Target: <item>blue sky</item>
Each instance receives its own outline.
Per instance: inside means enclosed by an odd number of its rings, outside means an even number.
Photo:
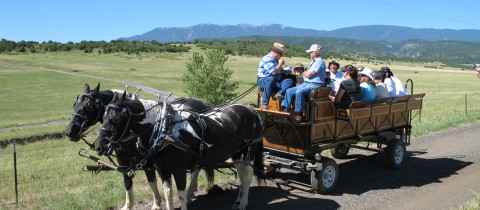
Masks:
[[[127,37],[141,34],[159,27],[185,27],[207,23],[224,25],[249,24],[257,25],[268,24],[280,24],[293,27],[323,30],[332,30],[345,27],[364,25],[394,25],[418,28],[453,29],[475,29],[480,30],[480,0],[332,0],[328,1],[320,0],[315,1],[295,0],[286,1],[282,0],[245,0],[233,1],[225,0],[219,1],[199,0],[142,0],[132,1],[110,0],[84,0],[80,1],[58,0],[5,0],[0,3],[0,38],[16,41],[40,41],[79,42],[83,40],[108,41],[123,37]]]

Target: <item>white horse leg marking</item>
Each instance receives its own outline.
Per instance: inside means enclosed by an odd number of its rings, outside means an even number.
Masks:
[[[181,210],[187,210],[187,192],[185,190],[182,190],[178,191],[179,198],[181,203]]]
[[[253,167],[251,166],[253,163],[253,161],[249,163],[251,165],[245,165],[244,163],[244,177],[243,181],[245,181],[241,184],[242,192],[243,194],[241,199],[240,204],[238,207],[238,209],[243,210],[245,209],[248,203],[249,189],[252,181],[253,173]]]
[[[233,206],[232,205],[232,209],[238,209],[239,206],[243,196],[243,188],[245,173],[245,166],[243,162],[243,158],[239,158],[241,159],[233,160],[234,164],[235,163],[234,165],[237,170],[237,174],[239,178],[240,182],[239,191],[237,198]]]
[[[157,186],[157,182],[156,180],[153,182],[149,182],[149,185],[153,193],[153,198],[154,196],[153,203],[153,204],[151,208],[153,210],[159,210],[161,209],[160,205],[161,203],[161,199],[159,191]]]
[[[128,210],[133,209],[134,205],[134,199],[133,188],[133,187],[129,189],[131,190],[126,190],[126,197],[125,204],[122,208],[122,210]]]
[[[166,180],[164,181],[163,182],[163,188],[165,196],[166,204],[168,210],[174,210],[173,200],[173,196],[172,185],[171,180]]]
[[[197,181],[200,170],[201,169],[197,168],[192,172],[191,177],[190,183],[186,194],[187,198],[187,203],[191,203],[194,196],[194,192],[196,192],[198,188],[197,183],[198,183]]]

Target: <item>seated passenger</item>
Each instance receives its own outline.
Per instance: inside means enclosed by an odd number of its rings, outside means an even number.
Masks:
[[[338,71],[340,67],[340,64],[335,61],[331,61],[328,66],[328,68],[330,72],[330,81],[331,81],[329,86],[332,88],[332,94],[330,95],[334,96],[337,92],[340,84],[344,79],[344,77],[343,73]]]
[[[283,68],[282,67],[285,62],[282,57],[285,52],[284,45],[279,43],[274,43],[274,44],[270,53],[266,55],[260,60],[258,68],[257,81],[259,89],[264,92],[261,101],[260,109],[267,109],[270,97],[274,92],[278,92],[276,93],[275,98],[282,99],[287,89],[294,86],[294,81],[290,78],[282,78],[280,72]]]
[[[361,84],[360,85],[362,91],[362,95],[361,100],[362,101],[374,100],[376,97],[375,84],[372,74],[373,73],[371,69],[367,68],[363,68],[365,69],[361,72],[358,72],[359,78]]]
[[[303,79],[303,75],[302,77],[304,70],[304,68],[303,64],[299,62],[299,64],[298,62],[294,68],[294,75],[296,75],[296,86],[300,86],[299,85],[303,84],[304,80]]]
[[[384,81],[385,77],[383,73],[382,75],[382,72],[377,72],[374,77],[375,82],[376,84],[375,88],[376,94],[376,99],[379,99],[388,98],[388,90],[385,84],[384,85]]]
[[[407,91],[405,88],[403,83],[397,78],[393,76],[393,74],[389,68],[390,67],[382,67],[381,70],[382,71],[385,73],[385,78],[384,82],[388,90],[388,93],[389,97],[393,97],[402,96],[408,95]]]
[[[358,80],[358,73],[355,67],[351,65],[347,65],[342,69],[343,75],[345,79],[341,82],[336,96],[329,96],[334,102],[335,107],[339,109],[345,109],[349,107],[351,103],[360,100],[362,92],[361,93],[360,83]]]
[[[295,97],[294,111],[296,111],[295,120],[300,121],[304,121],[303,112],[306,98],[310,93],[313,90],[320,87],[325,81],[325,75],[326,67],[324,62],[320,55],[321,47],[317,44],[313,44],[306,52],[310,53],[310,57],[312,60],[311,64],[303,74],[304,82],[303,84],[298,86],[287,89],[285,97],[281,104],[285,112],[288,112],[291,104]]]

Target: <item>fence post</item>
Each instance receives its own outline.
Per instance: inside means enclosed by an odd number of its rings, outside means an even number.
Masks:
[[[17,206],[18,204],[18,190],[17,173],[17,162],[16,158],[17,160],[16,153],[16,141],[13,142],[14,152],[14,170],[15,186],[16,202]]]
[[[467,106],[467,92],[465,88],[465,114],[468,115],[468,112],[467,109],[468,111]]]

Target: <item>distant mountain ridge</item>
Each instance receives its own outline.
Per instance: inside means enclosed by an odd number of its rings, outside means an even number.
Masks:
[[[468,29],[457,30],[449,29],[418,29],[407,27],[383,25],[372,25],[348,27],[329,31],[309,29],[297,28],[276,24],[267,24],[258,26],[249,24],[228,25],[200,24],[189,27],[181,27],[157,28],[140,35],[119,38],[120,40],[137,41],[148,41],[155,40],[161,42],[188,42],[193,40],[202,38],[213,39],[227,38],[228,39],[246,36],[279,36],[302,37],[306,36],[339,38],[372,41],[399,42],[410,40],[441,41],[450,40],[476,42],[480,42],[480,30]]]

